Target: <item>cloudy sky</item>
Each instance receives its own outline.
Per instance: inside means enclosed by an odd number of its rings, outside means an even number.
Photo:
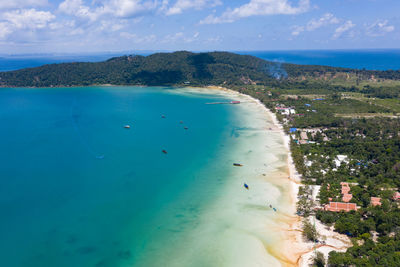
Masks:
[[[384,48],[400,48],[400,0],[394,0],[171,0],[0,0],[0,53],[43,53],[56,52],[61,53],[115,51],[156,50],[265,50]]]

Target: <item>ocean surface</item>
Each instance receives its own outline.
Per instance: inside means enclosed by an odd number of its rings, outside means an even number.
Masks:
[[[0,134],[0,255],[1,266],[59,267],[85,266],[258,266],[262,264],[279,265],[280,261],[273,253],[282,237],[280,231],[272,230],[282,226],[282,220],[293,213],[288,187],[278,181],[276,174],[285,170],[287,156],[279,131],[265,131],[273,125],[253,103],[243,103],[239,105],[206,105],[205,103],[233,100],[229,95],[185,89],[154,87],[80,87],[74,88],[31,89],[27,88],[0,88],[0,120],[2,127]],[[233,167],[234,162],[244,163],[244,167]],[[249,184],[250,190],[243,189],[244,182]],[[277,213],[267,206],[273,204]],[[123,128],[129,123],[130,129]]]
[[[322,65],[373,70],[400,70],[400,49],[386,50],[322,50],[280,51],[235,51],[235,53],[251,55],[267,60],[281,62],[310,65]],[[0,71],[6,71],[39,66],[46,64],[81,61],[88,62],[94,62],[103,61],[116,56],[121,56],[127,54],[137,54],[146,56],[152,53],[148,52],[115,53],[84,55],[46,55],[4,56],[0,57]]]
[[[285,51],[257,51],[245,52],[241,51],[236,53],[252,55],[270,61],[309,65],[321,65],[359,69],[376,70],[400,70],[400,49],[394,50],[317,50]]]

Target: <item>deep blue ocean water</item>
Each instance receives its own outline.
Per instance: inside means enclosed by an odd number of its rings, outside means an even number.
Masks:
[[[273,61],[300,64],[313,65],[326,65],[331,66],[373,70],[400,70],[400,49],[396,49],[386,50],[323,50],[281,51],[237,51],[235,53],[252,55],[264,59]],[[4,71],[13,70],[30,67],[35,67],[46,64],[80,61],[91,62],[103,61],[115,56],[121,56],[125,54],[113,53],[115,54],[72,55],[59,56],[8,56],[0,57],[0,71]],[[140,52],[132,54],[149,55],[151,52]]]
[[[240,51],[239,54],[246,54],[255,56],[263,59],[272,61],[308,65],[324,65],[338,67],[373,70],[400,70],[400,50],[391,50],[313,50],[291,51],[254,51],[248,52]]]
[[[168,258],[167,248],[172,250],[184,241],[184,232],[196,227],[200,215],[220,193],[225,184],[232,164],[221,163],[221,155],[234,149],[236,142],[232,132],[237,122],[234,105],[205,105],[206,102],[227,101],[225,97],[204,94],[195,95],[175,93],[175,89],[154,87],[87,87],[42,89],[0,88],[0,186],[0,252],[1,266],[41,266],[161,266],[154,263]],[[206,261],[215,259],[199,258],[193,256],[190,266],[210,266]],[[130,129],[123,128],[127,124],[131,125]]]

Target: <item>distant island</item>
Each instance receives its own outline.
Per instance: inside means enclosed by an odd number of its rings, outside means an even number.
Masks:
[[[52,64],[45,65],[38,67],[0,73],[0,86],[7,87],[44,87],[67,86],[80,86],[110,84],[115,85],[147,85],[151,86],[158,85],[163,86],[180,85],[205,86],[203,85],[236,86],[253,84],[283,87],[304,87],[309,80],[323,82],[330,81],[342,76],[350,76],[360,82],[373,79],[400,79],[400,71],[381,71],[359,70],[335,67],[291,64],[267,61],[253,56],[222,52],[195,53],[184,51],[170,53],[158,53],[147,56],[132,55],[128,56],[115,57],[103,62],[83,62]]]

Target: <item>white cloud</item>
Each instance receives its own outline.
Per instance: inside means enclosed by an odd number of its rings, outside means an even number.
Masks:
[[[185,37],[184,40],[185,43],[190,43],[195,41],[199,39],[198,38],[200,34],[199,32],[195,32],[191,37]]]
[[[48,26],[51,21],[55,19],[55,16],[51,12],[45,11],[38,11],[35,9],[19,9],[15,10],[4,12],[0,15],[1,20],[0,25],[0,38],[3,39],[9,35],[17,30],[23,30],[30,29],[28,30],[42,29]]]
[[[40,29],[46,27],[50,21],[56,18],[53,14],[47,11],[38,11],[34,9],[23,9],[21,10],[16,10],[5,12],[1,16],[3,20],[7,21],[11,26],[20,29]]]
[[[330,13],[325,13],[321,18],[317,20],[313,19],[312,20],[308,22],[306,27],[308,31],[312,31],[324,26],[331,24],[337,24],[339,23],[339,19],[334,16],[334,15]]]
[[[59,11],[69,15],[88,19],[92,21],[96,21],[100,17],[104,15],[108,15],[112,17],[124,18],[128,18],[141,15],[142,14],[153,11],[158,7],[158,1],[126,0],[108,0],[98,1],[99,3],[94,7],[86,6],[82,0],[66,0],[59,4]]]
[[[214,7],[218,5],[221,5],[223,3],[219,0],[177,0],[175,4],[171,7],[166,10],[166,15],[170,15],[181,14],[184,10],[189,9],[199,9],[197,10],[207,7]]]
[[[89,6],[84,5],[84,4],[82,0],[66,0],[61,3],[60,4],[58,8],[60,12],[64,13],[68,15],[72,15],[77,17],[84,18],[88,19],[92,21],[96,20],[101,13],[102,13],[101,10],[103,10],[99,8],[96,10],[91,11]]]
[[[182,32],[176,32],[178,33],[166,35],[161,42],[163,43],[172,44],[180,42],[183,43],[191,43],[198,40],[200,35],[200,33],[199,32],[195,32],[193,35],[189,36],[184,36],[186,35]]]
[[[379,20],[374,23],[366,27],[366,33],[368,36],[375,37],[382,36],[386,34],[395,30],[395,27],[392,25],[388,25],[388,20]]]
[[[357,25],[353,24],[351,20],[348,20],[342,25],[338,27],[335,31],[333,36],[331,37],[334,39],[336,39],[340,37],[346,32],[347,32]]]
[[[20,8],[30,7],[43,6],[47,5],[49,1],[45,0],[0,0],[0,9]]]
[[[0,39],[3,39],[13,32],[13,31],[10,24],[6,22],[0,22]]]
[[[250,0],[250,2],[239,7],[232,9],[227,10],[219,17],[213,16],[215,15],[210,15],[203,20],[200,21],[200,24],[208,24],[229,23],[233,22],[239,19],[253,16],[272,15],[276,15],[281,14],[286,15],[290,15],[302,13],[308,11],[310,7],[310,0],[299,0],[298,6],[294,6],[287,0]]]
[[[104,20],[99,23],[100,24],[97,28],[98,31],[104,31],[115,32],[121,30],[125,25],[124,21],[120,20]]]
[[[302,32],[305,30],[304,26],[298,26],[296,25],[292,27],[292,34],[293,36],[297,36]]]
[[[107,13],[114,15],[118,17],[129,17],[148,12],[156,9],[158,5],[158,1],[151,1],[131,0],[108,0],[104,5],[104,12]]]
[[[131,40],[135,43],[152,43],[156,41],[157,37],[157,36],[153,34],[141,37],[133,33],[126,32],[122,32],[121,31],[120,36],[126,39],[130,39]]]
[[[164,43],[175,43],[177,40],[185,38],[184,37],[184,36],[183,32],[176,32],[178,33],[168,35],[167,34],[161,42]]]
[[[297,36],[301,33],[305,31],[313,31],[318,29],[319,28],[333,24],[337,24],[339,23],[339,19],[334,16],[334,15],[330,13],[325,13],[321,18],[317,19],[313,19],[308,22],[305,26],[300,26],[296,25],[292,27],[292,34],[293,36]]]

